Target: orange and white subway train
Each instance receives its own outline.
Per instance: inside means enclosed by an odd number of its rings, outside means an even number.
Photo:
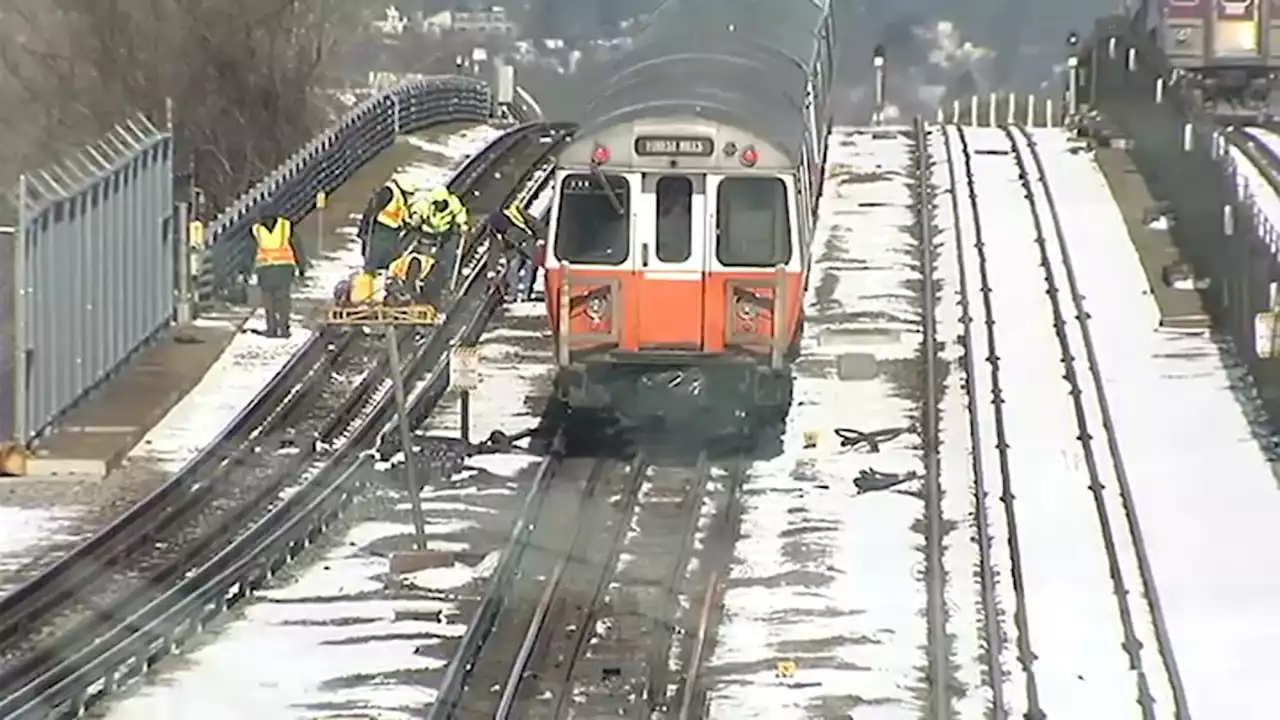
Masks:
[[[829,5],[811,0],[669,0],[656,14],[580,119],[579,131],[559,156],[545,265],[549,319],[556,340],[558,397],[574,413],[604,413],[628,422],[660,417],[712,423],[781,419],[791,402],[791,363],[798,348],[815,222],[831,122],[828,106],[833,67],[833,25]]]

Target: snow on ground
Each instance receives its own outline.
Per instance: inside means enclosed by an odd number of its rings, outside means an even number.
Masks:
[[[452,478],[422,492],[429,548],[457,553],[454,564],[404,575],[404,591],[385,593],[386,550],[413,530],[402,494],[392,512],[352,527],[340,546],[283,587],[260,593],[242,618],[233,622],[213,643],[189,655],[187,667],[150,683],[115,707],[109,716],[121,720],[161,717],[219,720],[229,717],[302,718],[376,717],[380,720],[419,717],[432,701],[442,673],[463,634],[527,488],[514,479],[539,461],[535,456],[495,454],[472,457]],[[473,438],[483,438],[496,429],[513,432],[535,426],[542,407],[524,400],[540,396],[551,361],[545,333],[533,329],[544,317],[532,303],[514,307],[513,320],[488,332],[481,340],[481,384],[472,399]],[[427,433],[454,437],[458,434],[458,402],[447,400],[428,423]]]
[[[441,184],[447,181],[454,170],[500,135],[502,130],[485,125],[468,128],[442,138],[411,136],[400,137],[397,141],[410,143],[416,148],[432,156],[430,161],[412,162],[397,170],[412,176],[425,186]],[[335,232],[350,237],[348,244],[316,259],[295,295],[300,297],[324,300],[331,298],[335,285],[361,266],[363,261],[360,245],[355,236],[360,218],[360,213],[354,213],[341,220]]]
[[[443,670],[453,653],[451,640],[463,635],[469,616],[446,591],[485,577],[493,568],[492,562],[472,566],[462,563],[406,575],[405,584],[436,592],[414,593],[412,587],[395,595],[384,593],[387,559],[375,544],[411,532],[411,524],[373,521],[354,526],[338,546],[284,587],[260,592],[241,618],[232,622],[212,643],[186,656],[186,667],[150,682],[112,708],[109,717],[121,720],[164,717],[217,720],[230,717],[293,718],[377,717],[381,720],[419,717],[436,696],[432,686],[422,682],[421,673]],[[515,495],[517,488],[509,482],[495,486],[491,477],[483,490],[472,484],[481,470],[470,467],[455,475],[444,487],[423,492],[429,550],[464,552],[467,547],[446,539],[477,527],[460,509],[460,498],[477,494]],[[523,466],[511,458],[504,469],[513,476]],[[528,455],[518,459],[525,465],[537,460]],[[484,472],[494,475],[490,461]]]
[[[908,180],[910,138],[896,133],[883,138],[845,129],[833,133],[807,311],[802,363],[780,457],[753,464],[743,495],[742,535],[724,601],[724,614],[707,678],[713,678],[711,717],[727,719],[837,717],[915,718],[925,635],[923,586],[916,578],[922,538],[911,529],[924,510],[918,498],[899,489],[860,494],[852,482],[863,468],[896,474],[923,469],[910,432],[871,455],[839,447],[831,432],[844,424],[865,431],[908,426],[914,410],[889,380],[887,371],[913,355],[919,346],[918,313],[905,283],[918,275],[908,267],[913,242],[906,229],[912,221]],[[844,381],[836,378],[835,357],[851,353],[873,354],[881,363],[875,379]],[[775,676],[775,665],[793,659],[799,670],[791,680]],[[821,432],[819,447],[804,450],[804,431]]]
[[[296,318],[291,338],[283,339],[264,337],[265,315],[260,308],[251,316],[242,329],[197,385],[154,426],[129,453],[129,459],[147,459],[168,472],[175,472],[213,442],[219,435],[276,376],[298,350],[310,341],[314,333],[301,327],[301,318]]]
[[[0,505],[0,527],[3,531],[0,535],[0,578],[30,562],[32,547],[75,540],[80,534],[74,525],[81,515],[81,509],[76,507],[40,508],[6,507]],[[0,579],[0,595],[7,594],[14,587]]]
[[[1261,142],[1280,158],[1280,135],[1268,128],[1257,126],[1246,126],[1241,128],[1242,131],[1247,133]]]
[[[1008,478],[1013,490],[1032,651],[1038,656],[1034,668],[1042,703],[1050,712],[1067,717],[1111,717],[1134,702],[1136,684],[1121,646],[1124,637],[1111,585],[1099,522],[1091,494],[1068,384],[1063,377],[1063,367],[1033,222],[1007,138],[1000,129],[968,130],[980,216],[983,220],[1004,413],[1008,442]],[[980,325],[986,321],[979,284],[969,286],[971,309]],[[984,460],[990,479],[1002,481],[998,456],[991,451]],[[1017,692],[1008,697],[1018,716],[1025,712],[1025,693]],[[993,450],[997,441],[994,427],[986,427],[982,445]],[[971,253],[970,277],[978,276],[977,252]],[[1072,204],[1063,204],[1073,217],[1089,217]],[[1063,309],[1069,323],[1075,313],[1068,307]],[[1066,283],[1059,271],[1057,282]]]
[[[1254,200],[1268,222],[1275,227],[1280,227],[1280,197],[1267,181],[1261,172],[1252,162],[1247,155],[1235,146],[1229,145],[1229,150],[1237,170],[1237,182]]]
[[[1275,717],[1274,702],[1250,688],[1269,687],[1280,670],[1275,649],[1280,642],[1280,626],[1275,621],[1275,608],[1280,606],[1280,561],[1273,549],[1280,546],[1280,500],[1272,467],[1259,446],[1247,411],[1236,401],[1245,379],[1238,365],[1225,365],[1222,350],[1211,338],[1193,334],[1172,334],[1157,330],[1159,314],[1104,177],[1088,156],[1048,152],[1050,146],[1065,142],[1058,133],[1037,132],[1037,141],[1046,148],[1046,171],[1059,200],[1077,216],[1092,221],[1067,224],[1065,231],[1086,305],[1124,462],[1193,717],[1260,719]],[[1064,549],[1054,564],[1081,552],[1079,546]],[[1045,706],[1051,714],[1078,716],[1060,707]],[[1067,624],[1068,616],[1052,618],[1053,623]]]

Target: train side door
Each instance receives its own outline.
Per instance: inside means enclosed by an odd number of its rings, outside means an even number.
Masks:
[[[638,301],[636,336],[639,349],[701,350],[703,346],[703,304],[706,258],[705,223],[701,221],[706,212],[705,175],[649,173],[644,175],[636,226],[637,247],[634,285],[637,289]]]

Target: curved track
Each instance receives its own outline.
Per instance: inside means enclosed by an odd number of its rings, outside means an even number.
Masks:
[[[1032,638],[1033,627],[1045,627],[1055,619],[1042,615],[1037,621],[1024,578],[1027,562],[1044,563],[1047,559],[1027,552],[1020,541],[1027,528],[1019,526],[1017,490],[1031,495],[1037,482],[1072,482],[1091,496],[1094,522],[1122,636],[1112,640],[1123,654],[1133,679],[1132,698],[1140,717],[1186,716],[1186,704],[1110,416],[1103,379],[1094,354],[1087,313],[1079,293],[1059,210],[1033,136],[1022,128],[1003,128],[1008,150],[973,151],[965,128],[952,128],[956,141],[947,143],[953,167],[963,167],[966,187],[954,184],[957,218],[966,195],[973,224],[972,237],[957,231],[957,251],[960,256],[963,336],[971,421],[978,533],[984,550],[979,580],[986,626],[983,631],[989,653],[986,662],[994,702],[993,717],[1012,717],[1006,703],[1024,706],[1027,718],[1044,718],[1055,709],[1045,706],[1038,670],[1045,660]],[[1032,341],[1004,329],[993,298],[992,258],[979,207],[982,183],[974,179],[974,154],[1005,155],[1026,199],[1042,287],[1047,298],[1062,375],[1046,375],[1040,382],[1047,389],[1063,386],[1071,416],[1060,423],[1074,429],[1075,461],[1067,465],[1067,475],[1059,478],[1025,474],[1010,461],[1010,427],[1006,421],[1007,390],[1001,382],[1006,372],[1025,377],[1028,367],[1005,368],[998,349],[1006,343]],[[999,660],[1006,643],[997,626],[993,571],[989,547],[992,525],[982,499],[988,490],[980,447],[996,455],[1014,600],[1013,631],[1018,668]],[[968,298],[975,296],[965,266],[976,267],[981,307],[969,308]],[[984,351],[988,370],[986,377],[979,376],[974,358]],[[994,445],[981,437],[987,427],[994,429]],[[1007,691],[1020,687],[1026,695],[1015,701]],[[1115,708],[1116,714],[1134,712],[1128,706]],[[1094,645],[1107,646],[1107,638],[1096,638]],[[1084,628],[1079,632],[1100,633],[1100,628]],[[1030,447],[1018,447],[1025,457]]]
[[[63,561],[0,602],[0,686],[5,697],[37,685],[79,648],[92,645],[96,639],[116,634],[142,610],[183,580],[190,570],[207,562],[238,536],[284,503],[298,485],[308,486],[337,459],[368,439],[368,428],[386,408],[389,388],[381,342],[360,332],[334,333],[308,347],[225,436],[223,449],[203,455],[178,478]],[[568,126],[534,124],[504,135],[455,174],[455,190],[469,192],[473,211],[485,213],[496,208],[565,135]],[[480,306],[467,294],[452,308],[446,325],[431,333],[403,332],[400,342],[407,377],[446,353],[450,333]]]

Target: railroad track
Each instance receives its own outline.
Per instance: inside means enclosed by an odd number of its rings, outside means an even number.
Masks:
[[[10,711],[36,711],[45,694],[78,671],[67,664],[70,657],[92,662],[92,647],[127,641],[142,619],[200,568],[227,561],[226,546],[249,545],[266,522],[334,490],[328,478],[370,441],[389,409],[390,384],[378,340],[350,330],[328,336],[308,347],[223,437],[228,449],[204,454],[163,489],[52,568],[0,602],[0,715],[10,718]],[[501,206],[563,140],[571,126],[535,124],[507,133],[461,168],[453,180],[454,191],[469,194],[473,209],[484,214]],[[450,309],[445,325],[428,334],[405,330],[400,338],[405,376],[410,378],[428,368],[436,378],[451,341],[462,333],[475,330],[485,307],[492,307],[494,293],[481,281],[487,244],[481,242],[465,262],[467,286]],[[260,573],[270,575],[270,563]]]
[[[929,151],[929,136],[927,124],[917,117],[914,126],[914,188],[916,223],[915,234],[921,272],[920,295],[921,304],[923,389],[919,423],[924,467],[923,481],[925,553],[927,697],[928,716],[933,720],[945,720],[951,717],[952,669],[947,628],[946,575],[944,568],[944,525],[939,450],[940,443],[939,410],[943,389],[940,350],[937,335],[936,304],[940,291],[936,278],[935,237],[934,215],[935,203],[931,174],[934,161]]]
[[[550,459],[540,471],[527,508],[504,558],[508,578],[500,568],[483,607],[469,630],[432,711],[432,718],[541,718],[668,715],[689,718],[703,716],[704,693],[698,674],[713,637],[721,583],[732,557],[742,467],[735,463],[727,469],[703,455],[693,462],[657,462],[641,454],[626,460],[607,458]]]
[[[1086,568],[1090,578],[1108,578],[1114,622],[1072,630],[1090,637],[1083,643],[1121,653],[1107,667],[1127,667],[1133,683],[1128,694],[1116,689],[1112,712],[1149,718],[1187,716],[1186,703],[1125,472],[1089,330],[1088,315],[1079,292],[1058,206],[1046,177],[1045,166],[1032,135],[1022,128],[1003,128],[1007,148],[973,150],[968,130],[954,127],[947,148],[953,168],[963,167],[963,185],[953,173],[953,206],[957,219],[956,253],[960,256],[962,317],[973,464],[976,524],[981,557],[979,573],[991,717],[1041,718],[1068,710],[1067,673],[1089,674],[1096,671],[1076,658],[1055,657],[1053,649],[1065,647],[1052,625],[1063,620],[1047,610],[1041,615],[1033,603],[1050,600],[1043,591],[1032,596],[1026,579],[1033,569],[1043,578],[1048,562],[1043,528],[1019,524],[1019,510],[1030,510],[1038,525],[1065,515],[1090,515],[1071,518],[1077,549],[1098,545],[1103,566]],[[1035,287],[1037,276],[1049,310],[1061,373],[1038,376],[1037,387],[1047,393],[1058,387],[1065,397],[1053,400],[1066,410],[1061,418],[1047,401],[1018,396],[1028,388],[1030,354],[1021,348],[1016,359],[1000,358],[1016,343],[1038,345],[1024,318],[1014,318],[1009,298]],[[1011,249],[1025,231],[985,227],[979,205],[983,184],[976,179],[975,155],[998,156],[1027,199],[1026,214],[1034,245]],[[1049,447],[1030,447],[1011,439],[1017,426],[1038,411],[1062,434],[1062,448],[1075,447],[1070,457],[1048,457]],[[996,565],[1013,585],[1013,627],[1003,627],[997,615]],[[995,285],[994,263],[1017,263],[1023,257],[1023,287],[1005,288],[1011,274]],[[1078,505],[1049,508],[1044,503],[1050,497]],[[999,489],[1000,506],[987,506],[986,497]],[[1034,637],[1056,635],[1053,641],[1032,642]],[[992,541],[996,534],[1005,536],[1005,548]],[[958,218],[969,215],[972,233]],[[1038,500],[1018,499],[1018,492]],[[979,372],[978,358],[988,367]],[[1041,324],[1034,332],[1047,335]],[[993,251],[993,242],[1006,243]]]

